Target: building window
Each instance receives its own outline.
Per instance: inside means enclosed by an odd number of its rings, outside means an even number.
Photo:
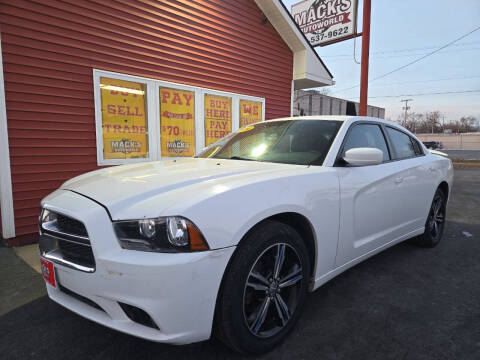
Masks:
[[[161,157],[190,157],[195,155],[195,92],[192,91],[161,87],[159,90],[160,116]]]
[[[102,151],[104,159],[123,159],[148,158],[149,151],[148,138],[148,129],[146,99],[146,86],[144,83],[125,81],[124,80],[100,77],[101,106],[102,120],[101,126],[103,146]]]
[[[264,120],[265,112],[265,100],[261,98],[197,87],[98,70],[94,70],[95,111],[97,147],[97,165],[111,165],[145,161],[177,158],[194,156],[207,146],[241,127]]]

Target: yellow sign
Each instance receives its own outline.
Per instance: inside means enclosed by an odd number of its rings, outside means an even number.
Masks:
[[[194,156],[195,152],[195,108],[194,103],[196,94],[192,91],[179,90],[170,88],[160,88],[160,116],[161,138],[161,154],[165,157],[187,157]]]
[[[240,128],[258,122],[262,122],[262,102],[253,101],[245,100],[240,100]]]
[[[102,114],[102,126],[104,159],[115,159],[148,158],[148,130],[146,108],[146,84],[102,77],[101,76],[100,83]]]
[[[204,103],[205,138],[205,146],[208,146],[213,143],[229,134],[232,129],[232,114],[231,110],[232,106],[232,98],[228,97],[205,94]]]

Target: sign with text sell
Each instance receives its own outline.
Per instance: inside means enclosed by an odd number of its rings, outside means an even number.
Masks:
[[[146,111],[146,84],[102,77],[101,76],[100,81],[102,120],[103,154],[105,159],[148,158],[148,129]]]
[[[295,21],[305,35],[312,46],[322,45],[324,43],[331,42],[355,34],[356,30],[357,4],[357,0],[306,0],[292,5],[292,15]]]

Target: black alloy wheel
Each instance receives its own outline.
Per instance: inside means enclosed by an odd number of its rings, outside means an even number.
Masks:
[[[440,194],[436,194],[432,204],[427,222],[428,232],[429,230],[430,236],[434,239],[438,239],[442,235],[445,218],[445,208],[443,198]]]
[[[303,277],[301,261],[296,251],[291,245],[284,243],[279,243],[270,246],[258,257],[249,274],[245,286],[243,299],[244,307],[244,318],[247,325],[252,334],[258,337],[270,337],[278,333],[288,322],[297,305],[301,289],[301,281]]]
[[[433,247],[437,245],[440,241],[442,237],[444,229],[446,217],[446,202],[447,198],[442,189],[438,188],[434,196],[429,212],[425,225],[425,232],[421,235],[414,239],[415,243],[421,246],[428,247]]]
[[[311,274],[309,258],[305,244],[295,229],[285,224],[268,220],[256,226],[240,243],[225,273],[216,308],[214,333],[223,342],[234,350],[244,353],[264,353],[280,343],[292,329],[299,317],[305,300]]]

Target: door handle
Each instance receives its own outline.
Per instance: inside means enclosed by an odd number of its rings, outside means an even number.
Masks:
[[[402,177],[398,177],[395,179],[395,183],[398,184],[402,183],[404,179]]]

